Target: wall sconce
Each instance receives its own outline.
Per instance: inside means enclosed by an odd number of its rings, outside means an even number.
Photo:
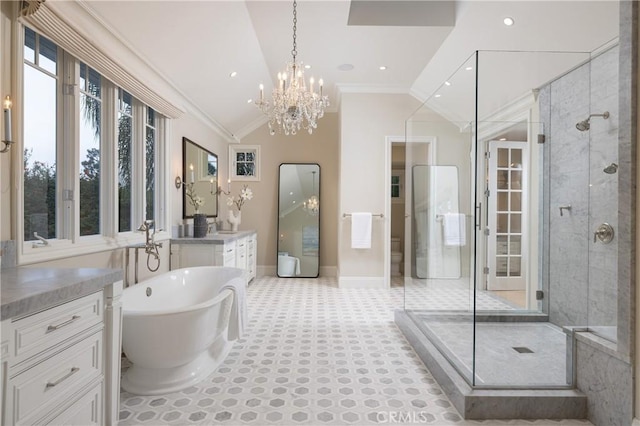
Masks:
[[[2,141],[5,146],[0,152],[1,153],[9,152],[8,151],[12,143],[11,115],[11,111],[12,103],[11,99],[8,94],[3,101],[3,108],[4,130],[4,137]]]
[[[177,189],[180,189],[182,187],[183,183],[183,182],[180,176],[177,176],[175,179],[175,185]]]
[[[183,186],[192,187],[194,183],[195,182],[188,183],[184,182],[180,176],[176,176],[175,180],[174,181],[176,188],[179,189]],[[217,190],[214,187],[214,180],[210,178],[210,192],[212,195],[216,195],[220,193],[220,192],[224,193],[224,190],[223,192],[219,186]]]

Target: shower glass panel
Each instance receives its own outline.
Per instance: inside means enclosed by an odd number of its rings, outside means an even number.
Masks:
[[[413,218],[412,224],[415,228],[413,232],[415,249],[416,279],[461,279],[461,264],[460,251],[461,245],[466,244],[466,231],[464,227],[464,217],[460,216],[458,188],[458,172],[456,166],[443,166],[413,165],[412,170],[412,180]]]
[[[617,176],[611,163],[617,163],[617,121],[611,120],[617,111],[617,75],[611,70],[618,53],[613,49],[593,58],[585,52],[554,52],[478,51],[434,89],[431,96],[406,122],[407,156],[407,214],[412,226],[405,226],[405,272],[405,311],[427,338],[469,384],[477,388],[561,388],[571,386],[573,377],[567,343],[572,327],[586,327],[608,339],[615,340],[616,318],[615,268],[617,256],[615,244],[593,243],[594,232],[604,221],[616,228]],[[578,130],[575,125],[592,114],[600,114],[609,110],[611,117],[593,116],[588,132]],[[419,141],[434,141],[426,154]]]
[[[439,91],[406,122],[406,196],[405,253],[412,254],[405,257],[405,308],[420,329],[448,359],[458,361],[451,363],[468,382],[472,382],[473,367],[474,276],[473,268],[474,218],[473,195],[475,191],[474,167],[476,154],[470,117],[461,120],[444,112],[471,106],[472,112],[475,101],[475,75],[464,69],[476,67],[474,56],[440,87]],[[454,96],[448,89],[456,88]]]

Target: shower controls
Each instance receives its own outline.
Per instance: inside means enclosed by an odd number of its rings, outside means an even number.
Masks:
[[[613,240],[614,236],[614,229],[610,224],[606,223],[602,223],[597,229],[594,233],[594,244],[599,240],[603,243],[608,244]]]
[[[560,212],[560,216],[563,216],[563,211],[566,210],[570,212],[572,207],[570,206],[572,205],[568,205],[564,206],[560,206],[559,208]]]

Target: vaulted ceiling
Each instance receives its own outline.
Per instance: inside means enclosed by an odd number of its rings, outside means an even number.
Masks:
[[[297,41],[298,59],[311,66],[305,76],[322,77],[334,111],[338,109],[341,94],[349,92],[376,93],[408,93],[423,101],[430,95],[476,50],[593,51],[618,36],[618,1],[428,1],[300,0],[297,7]],[[292,1],[144,1],[86,1],[82,4],[154,68],[188,100],[189,108],[197,110],[239,139],[265,122],[262,113],[248,100],[257,98],[259,83],[265,84],[265,92],[269,93],[276,76],[291,58],[292,42]],[[504,26],[503,19],[508,16],[514,19],[514,26]]]

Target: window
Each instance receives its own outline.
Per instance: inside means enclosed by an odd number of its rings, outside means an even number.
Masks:
[[[393,203],[399,203],[404,202],[404,170],[397,169],[393,169],[391,175],[391,198]]]
[[[156,146],[156,128],[155,111],[151,108],[147,106],[146,111],[145,137],[146,137],[145,151],[146,179],[146,220],[154,219],[155,215],[154,214],[155,209],[154,205],[155,185]]]
[[[58,238],[58,214],[58,175],[56,165],[56,159],[58,150],[58,115],[57,111],[58,97],[58,51],[51,41],[37,35],[28,28],[25,33],[24,62],[24,83],[31,89],[24,92],[24,149],[23,156],[24,173],[23,190],[25,195],[23,210],[23,235],[25,241],[37,240],[36,235],[46,238]]]
[[[131,231],[132,211],[131,201],[132,185],[132,126],[133,118],[132,113],[133,109],[132,96],[124,90],[118,89],[118,127],[117,131],[118,147],[117,155],[118,167],[118,232],[124,232]]]
[[[101,75],[81,62],[80,67],[80,118],[79,135],[80,157],[79,194],[78,198],[80,207],[80,236],[100,234],[100,149],[102,114],[102,101],[101,97],[102,81]]]
[[[23,255],[32,255],[39,259],[57,256],[52,249],[77,247],[87,253],[87,246],[96,245],[96,250],[104,249],[106,238],[126,238],[138,222],[151,218],[164,227],[164,221],[158,217],[160,198],[158,187],[158,157],[166,145],[159,130],[163,116],[108,80],[89,65],[80,61],[31,29],[25,28],[23,59],[24,104],[23,119],[24,135],[22,201]],[[38,237],[46,238],[49,244],[42,243]]]
[[[230,154],[230,176],[231,180],[250,181],[260,181],[260,146],[246,146],[230,146],[229,150]]]

